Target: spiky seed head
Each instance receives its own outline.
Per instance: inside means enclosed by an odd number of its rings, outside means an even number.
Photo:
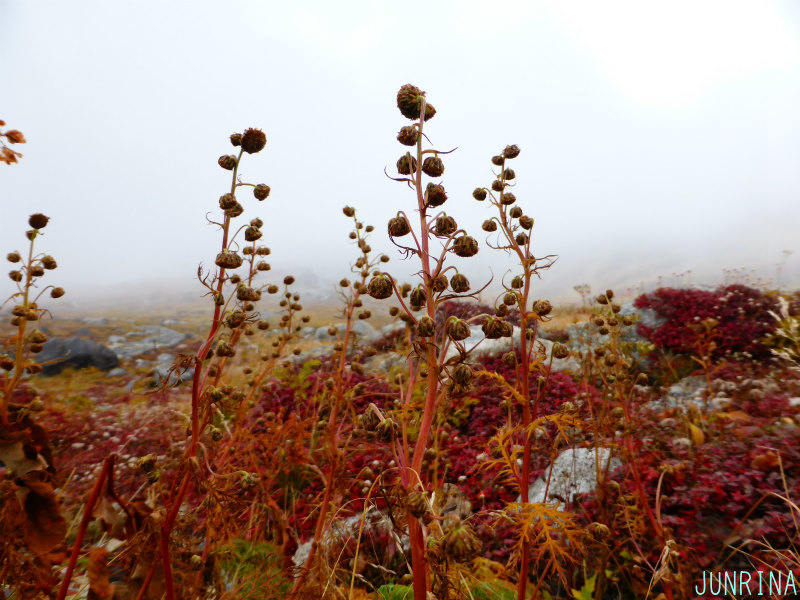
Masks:
[[[390,279],[384,275],[380,275],[372,278],[368,285],[368,293],[372,298],[379,299],[385,299],[390,297],[393,292],[393,287]]]
[[[226,170],[232,170],[236,167],[237,161],[237,157],[233,155],[224,155],[219,157],[218,162],[219,166]]]
[[[413,146],[417,143],[419,136],[418,132],[416,128],[412,126],[405,126],[400,129],[398,134],[397,139],[400,143],[406,146]]]
[[[399,90],[397,96],[397,105],[401,113],[407,118],[413,120],[419,119],[423,100],[426,93],[415,86],[410,84],[405,84]],[[424,116],[424,120],[427,121],[435,115],[436,111],[432,105],[426,103],[426,107]]]
[[[461,341],[469,337],[471,333],[469,325],[464,321],[455,317],[450,317],[446,324],[446,332],[448,336],[451,339],[455,341]]]
[[[442,160],[436,156],[429,156],[423,161],[422,170],[424,173],[431,177],[440,177],[444,172],[444,165]]]
[[[235,269],[241,266],[243,262],[242,257],[235,252],[227,251],[229,250],[223,250],[216,257],[215,263],[218,267],[226,269]]]
[[[532,309],[535,314],[541,316],[545,316],[552,311],[553,307],[550,301],[545,299],[535,301]]]
[[[266,199],[269,195],[271,191],[270,185],[263,184],[259,184],[254,187],[253,192],[254,196],[257,200],[262,201]]]
[[[250,154],[260,152],[265,147],[267,140],[266,136],[262,130],[253,128],[248,128],[243,132],[241,139],[241,146],[244,151]]]

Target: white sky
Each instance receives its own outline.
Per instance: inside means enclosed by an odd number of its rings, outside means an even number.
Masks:
[[[411,210],[415,199],[409,189],[386,178],[403,150],[394,137],[405,121],[394,104],[397,88],[408,81],[424,89],[439,112],[425,130],[439,149],[459,148],[444,159],[449,200],[444,208],[483,242],[479,224],[491,215],[490,206],[472,201],[471,189],[492,182],[490,157],[511,142],[523,148],[516,165],[520,205],[535,219],[535,249],[561,256],[541,285],[542,294],[559,294],[585,281],[595,288],[633,284],[692,268],[695,281],[715,283],[726,269],[744,267],[773,278],[783,250],[795,251],[785,264],[784,279],[800,281],[800,3],[788,1],[508,1],[501,4],[465,0],[405,5],[394,2],[34,2],[0,0],[0,118],[27,135],[20,164],[0,167],[0,250],[23,249],[27,215],[41,211],[53,218],[40,247],[57,257],[61,267],[47,279],[64,285],[73,297],[131,289],[131,284],[159,280],[164,290],[202,290],[193,278],[199,262],[212,263],[219,236],[204,220],[229,185],[229,173],[216,166],[217,156],[231,152],[228,135],[252,125],[265,129],[268,148],[242,162],[243,180],[270,184],[273,194],[262,204],[244,192],[245,217],[261,216],[275,274],[296,271],[300,289],[318,289],[346,274],[353,253],[341,207],[351,203],[375,230],[372,246],[391,254],[390,272],[402,275],[411,271],[388,243],[384,224],[399,209]],[[506,258],[483,247],[476,258],[458,263],[475,283],[509,267]],[[4,277],[0,292],[8,293],[11,282]]]

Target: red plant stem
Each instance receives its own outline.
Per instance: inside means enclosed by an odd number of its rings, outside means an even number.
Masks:
[[[143,600],[146,594],[148,588],[152,580],[156,570],[157,562],[153,561],[151,565],[143,582],[140,590],[136,597],[136,600]]]
[[[87,527],[92,518],[92,512],[101,494],[105,488],[106,481],[114,462],[116,455],[113,454],[105,459],[101,471],[88,499],[81,521],[71,553],[69,562],[58,595],[57,600],[64,600],[67,594],[70,582],[78,557]]]

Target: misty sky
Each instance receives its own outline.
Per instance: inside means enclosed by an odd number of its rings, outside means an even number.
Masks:
[[[459,149],[446,158],[443,182],[451,199],[443,207],[483,243],[477,258],[456,263],[474,282],[502,276],[511,263],[484,246],[480,223],[492,215],[491,207],[471,199],[472,188],[492,182],[491,156],[511,142],[523,148],[515,164],[519,204],[535,219],[534,250],[560,257],[540,286],[542,294],[559,294],[584,281],[596,288],[637,284],[691,268],[695,282],[716,283],[725,269],[748,268],[772,278],[784,250],[791,250],[782,277],[800,283],[800,3],[731,1],[441,2],[35,2],[0,0],[0,118],[27,136],[20,164],[0,167],[0,251],[23,250],[27,215],[42,211],[52,218],[40,247],[56,257],[61,267],[47,280],[64,285],[73,297],[140,288],[156,280],[165,291],[202,290],[194,278],[199,263],[211,264],[218,249],[218,232],[204,221],[230,183],[230,173],[216,166],[218,156],[232,152],[227,136],[252,125],[268,135],[267,149],[242,161],[243,180],[271,185],[272,196],[261,204],[244,191],[245,218],[262,217],[274,275],[295,271],[300,289],[319,289],[344,275],[355,252],[347,238],[349,223],[340,210],[347,203],[376,228],[371,245],[391,255],[388,271],[402,276],[417,269],[400,259],[386,236],[386,221],[400,209],[413,210],[414,193],[385,177],[405,149],[394,140],[398,129],[408,123],[395,108],[396,89],[409,82],[422,88],[438,112],[425,131],[439,150]],[[4,276],[0,291],[6,296],[12,283]]]

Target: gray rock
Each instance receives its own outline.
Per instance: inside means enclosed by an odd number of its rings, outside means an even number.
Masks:
[[[372,374],[388,375],[393,368],[402,368],[407,366],[407,357],[403,354],[395,352],[390,352],[375,355],[366,360],[364,364],[365,372]]]
[[[139,332],[128,332],[127,337],[136,337],[141,336],[142,339],[119,341],[119,336],[110,336],[109,341],[109,347],[123,360],[129,360],[139,355],[155,350],[175,346],[190,336],[159,325],[141,327]],[[111,338],[115,338],[113,344]]]
[[[86,338],[92,336],[92,331],[86,328],[81,328],[75,331],[75,337],[82,337]]]
[[[66,367],[80,368],[93,367],[103,370],[109,370],[119,366],[119,360],[116,354],[107,347],[92,341],[74,337],[67,338],[52,338],[45,343],[43,351],[36,355],[36,362],[43,365],[43,374],[48,375],[58,374]]]
[[[350,331],[355,334],[359,341],[364,341],[377,338],[379,334],[367,321],[358,320],[353,323]],[[321,341],[327,341],[333,339],[328,332],[329,326],[325,327],[320,327],[315,330],[313,334],[314,339]],[[336,323],[331,325],[337,328],[340,336],[344,335],[346,327],[344,323]]]
[[[103,325],[109,325],[109,319],[100,317],[86,317],[81,319],[81,322],[88,325],[96,325],[94,326]]]
[[[164,385],[165,379],[167,388],[183,382],[190,381],[194,375],[194,366],[184,370],[178,370],[170,371],[173,365],[170,363],[163,363],[156,366],[153,371],[153,385]]]
[[[123,376],[127,374],[126,370],[120,367],[119,367],[112,369],[107,373],[107,377],[116,377]]]
[[[545,470],[544,476],[539,478],[529,487],[529,496],[530,502],[541,502],[554,503],[561,502],[562,508],[565,502],[573,502],[575,495],[591,492],[597,487],[597,474],[599,469],[601,476],[605,473],[606,465],[609,473],[622,464],[620,460],[613,456],[610,448],[571,448],[562,452],[553,463],[550,468]],[[550,484],[548,489],[546,480],[549,475]]]
[[[632,301],[624,303],[621,307],[620,314],[625,315],[633,315],[639,317],[639,323],[653,329],[660,327],[666,320],[660,317],[659,317],[654,310],[646,308],[640,309],[635,307]]]
[[[696,407],[702,410],[706,405],[704,398],[707,391],[707,383],[705,377],[700,375],[686,377],[669,387],[662,398],[651,403],[650,406],[658,410],[681,408],[685,410],[692,406]]]

